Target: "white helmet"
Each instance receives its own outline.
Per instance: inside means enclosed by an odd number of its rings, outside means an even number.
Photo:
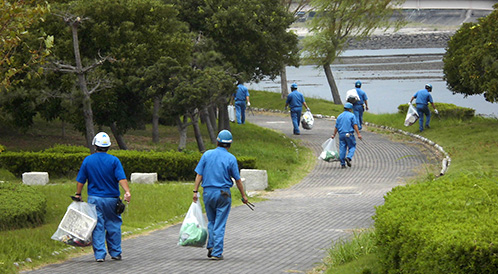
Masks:
[[[110,147],[111,145],[111,143],[110,138],[108,134],[104,132],[99,132],[94,138],[91,144],[100,147]]]

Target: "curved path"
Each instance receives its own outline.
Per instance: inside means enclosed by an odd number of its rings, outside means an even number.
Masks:
[[[92,255],[83,255],[60,264],[49,265],[29,273],[127,273],[304,273],[321,262],[332,242],[351,235],[351,230],[369,227],[373,224],[372,217],[375,212],[375,206],[383,204],[383,197],[389,190],[403,182],[403,178],[415,175],[413,170],[427,161],[425,155],[415,147],[390,141],[386,136],[366,131],[362,133],[365,142],[358,141],[357,150],[351,168],[340,169],[337,162],[329,163],[316,159],[315,169],[298,184],[286,189],[269,192],[267,201],[257,203],[254,212],[243,206],[233,208],[228,221],[225,242],[224,261],[211,261],[206,258],[206,249],[198,248],[180,247],[176,245],[181,224],[123,241],[123,261],[112,261],[109,257],[105,263],[96,263]],[[288,116],[274,115],[247,116],[248,122],[281,131],[290,138],[300,139],[318,155],[321,151],[321,145],[332,133],[334,120],[316,119],[312,130],[303,130],[299,136],[292,135],[292,125]]]

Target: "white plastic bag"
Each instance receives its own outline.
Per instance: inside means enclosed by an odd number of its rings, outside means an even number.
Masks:
[[[183,246],[204,247],[206,243],[208,235],[207,227],[207,223],[202,212],[202,208],[199,199],[196,203],[193,202],[190,207],[182,224],[180,231],[178,245]]]
[[[411,103],[408,103],[408,111],[405,120],[404,125],[406,126],[410,126],[417,122],[417,121],[419,118],[418,114],[416,110]]]
[[[322,145],[323,150],[318,158],[328,162],[337,161],[339,160],[339,153],[336,146],[335,141],[336,140],[332,138],[328,138]]]
[[[68,207],[64,216],[58,227],[57,231],[52,235],[51,239],[63,242],[69,245],[76,246],[87,246],[91,244],[92,233],[97,223],[97,213],[95,205],[84,202],[79,202],[73,201]]]
[[[314,118],[311,112],[310,111],[306,111],[302,116],[301,123],[303,128],[309,130],[311,130],[313,126],[314,120]]]
[[[236,118],[235,107],[234,105],[228,105],[228,114],[230,122],[235,122]]]
[[[360,99],[356,89],[351,89],[346,92],[346,101],[353,104],[359,101],[360,101]]]

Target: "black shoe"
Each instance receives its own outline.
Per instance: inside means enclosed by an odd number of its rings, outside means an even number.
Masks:
[[[112,256],[111,259],[119,261],[122,260],[122,256],[120,255],[116,256]]]
[[[96,262],[103,262],[106,260],[104,259],[96,259]]]
[[[430,129],[430,126],[428,125],[424,128],[429,129]]]
[[[300,135],[300,133],[294,133],[294,135]]]
[[[212,256],[209,258],[212,260],[223,260],[224,259],[222,255],[218,257]]]
[[[345,165],[341,165],[341,169],[345,169],[347,167]]]
[[[348,167],[351,167],[351,159],[350,158],[346,158],[345,160]]]
[[[211,256],[212,250],[212,248],[208,248],[208,252],[207,257],[209,258],[213,257]]]

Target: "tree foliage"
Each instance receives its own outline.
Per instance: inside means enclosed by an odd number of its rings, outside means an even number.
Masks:
[[[379,29],[386,29],[393,25],[396,28],[401,25],[402,21],[392,21],[390,20],[395,11],[394,6],[401,4],[405,0],[366,0],[362,1],[350,0],[313,0],[311,3],[317,14],[311,21],[310,26],[311,35],[305,38],[304,43],[304,50],[306,57],[312,60],[316,64],[324,68],[328,79],[334,101],[337,104],[342,104],[334,79],[330,70],[330,66],[336,58],[347,46],[348,39],[356,39],[360,40],[371,35],[374,30]]]
[[[200,32],[214,41],[216,45],[216,50],[223,54],[226,62],[231,64],[242,77],[246,81],[250,79],[261,79],[266,76],[273,78],[279,74],[283,65],[296,63],[297,58],[297,37],[294,33],[290,33],[286,30],[294,20],[293,16],[288,12],[278,0],[249,0],[245,1],[231,0],[184,0],[176,2],[181,12],[181,18],[190,24],[191,30],[195,32]]]
[[[43,19],[43,15],[49,11],[48,3],[31,0],[16,0],[14,1],[0,0],[0,90],[10,88],[13,79],[15,83],[23,79],[22,74],[26,77],[30,77],[25,73],[30,72],[37,74],[41,73],[41,71],[29,71],[30,68],[39,63],[43,62],[44,57],[48,55],[53,44],[53,37],[49,36],[30,30],[30,26]],[[26,42],[26,39],[34,35],[37,37],[38,43],[31,44]]]
[[[443,59],[444,64],[443,71],[448,88],[454,93],[465,94],[463,96],[483,94],[486,100],[490,102],[498,102],[498,14],[497,5],[495,5],[495,9],[492,13],[485,17],[480,19],[477,23],[465,23],[460,28],[452,37],[448,44],[447,52]]]

